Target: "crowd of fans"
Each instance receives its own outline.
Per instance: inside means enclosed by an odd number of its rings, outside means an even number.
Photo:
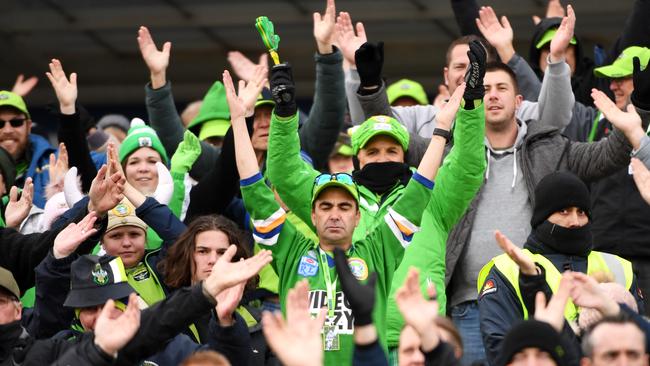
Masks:
[[[384,45],[328,0],[324,13],[314,13],[315,88],[311,110],[299,111],[290,60],[270,67],[265,54],[255,63],[235,50],[227,56],[239,85],[227,69],[200,100],[178,113],[166,72],[172,53],[169,41],[158,47],[146,26],[137,30],[137,42],[151,78],[145,87],[146,116],[105,115],[96,122],[78,101],[77,75],[52,58],[47,75],[57,99],[58,147],[33,132],[29,106],[23,101],[37,80],[19,77],[12,91],[0,91],[0,220],[0,365],[600,365],[649,365],[650,308],[643,295],[650,292],[650,215],[650,48],[649,1],[638,0],[610,51],[598,47],[590,59],[575,30],[575,9],[549,0],[546,19],[537,19],[528,59],[516,53],[509,19],[471,0],[450,1],[462,35],[445,50],[444,81],[431,105],[423,86],[407,78],[388,86],[383,79]]]

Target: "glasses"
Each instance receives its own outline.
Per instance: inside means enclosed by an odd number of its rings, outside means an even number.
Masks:
[[[0,122],[2,122],[2,127],[6,126],[6,123],[8,123],[12,126],[10,127],[17,128],[23,126],[26,120],[25,118],[13,118],[15,119],[7,120],[1,120],[0,118]]]
[[[342,183],[346,185],[353,186],[355,185],[353,178],[350,174],[345,173],[329,174],[325,173],[320,175],[315,178],[314,185],[315,187],[320,186],[327,183],[331,181],[337,181]]]

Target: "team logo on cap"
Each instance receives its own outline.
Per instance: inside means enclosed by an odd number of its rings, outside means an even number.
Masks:
[[[365,261],[360,258],[348,258],[348,264],[351,271],[355,278],[360,281],[368,279],[368,268]]]
[[[9,96],[8,95],[3,93],[4,94],[0,94],[0,100],[4,100],[9,99]]]
[[[118,205],[114,207],[112,211],[113,215],[120,217],[122,217],[131,215],[132,211],[131,207],[128,205],[123,203],[119,203]]]
[[[98,285],[102,286],[108,283],[108,273],[103,269],[99,263],[97,263],[94,269],[91,273],[92,274],[93,282],[97,284]]]
[[[150,137],[145,136],[143,137],[139,137],[138,140],[138,145],[141,147],[150,147],[153,145]]]

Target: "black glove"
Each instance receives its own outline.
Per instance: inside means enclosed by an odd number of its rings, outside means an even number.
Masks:
[[[463,97],[466,103],[467,102],[475,100],[482,100],[485,92],[483,82],[486,70],[486,60],[487,56],[485,48],[479,41],[475,40],[469,43],[469,51],[467,52],[469,59],[469,66],[465,76],[466,88]]]
[[[359,75],[361,87],[376,87],[381,86],[381,75],[384,58],[383,42],[378,42],[377,44],[366,42],[355,52],[355,61]]]
[[[334,256],[335,264],[342,290],[350,306],[354,319],[355,326],[362,326],[372,324],[372,315],[375,299],[375,295],[376,273],[370,274],[366,285],[362,285],[354,276],[350,270],[346,256],[343,250],[336,248],[334,251]]]
[[[650,69],[647,65],[644,70],[641,70],[639,57],[633,57],[633,81],[634,89],[631,96],[631,100],[634,105],[635,106],[644,110],[650,110]]]
[[[276,104],[274,110],[275,114],[280,117],[289,117],[294,116],[297,112],[297,105],[295,99],[295,84],[293,79],[291,66],[287,63],[272,66],[271,72],[270,83],[271,93]]]

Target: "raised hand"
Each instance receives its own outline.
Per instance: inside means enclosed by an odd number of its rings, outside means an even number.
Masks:
[[[54,185],[61,186],[58,188],[63,188],[63,182],[65,175],[69,169],[68,153],[65,145],[62,141],[58,148],[58,158],[52,153],[49,158],[49,182]]]
[[[61,63],[58,59],[52,59],[49,65],[50,72],[46,72],[46,75],[50,81],[58,99],[61,113],[63,114],[70,115],[75,113],[75,103],[78,95],[77,86],[77,73],[71,73],[69,80],[66,76]]]
[[[463,83],[459,86],[458,86],[447,102],[442,107],[435,117],[436,121],[436,127],[449,131],[454,120],[457,112],[460,106],[463,95],[467,84]]]
[[[549,0],[548,3],[545,18],[557,17],[565,17],[565,11],[560,1],[561,0]],[[533,22],[535,25],[539,24],[542,20],[540,17],[535,15],[533,18]]]
[[[531,258],[524,254],[522,250],[514,244],[503,234],[499,230],[495,230],[495,238],[500,248],[519,266],[520,272],[526,275],[531,276],[537,275],[539,274],[536,266],[534,262]]]
[[[152,88],[157,89],[165,85],[166,81],[166,70],[169,64],[170,54],[172,43],[167,41],[163,45],[162,50],[158,50],[150,33],[147,27],[141,26],[138,31],[138,35],[137,40],[142,57],[150,71],[151,77]]]
[[[410,268],[404,283],[400,289],[396,292],[395,299],[399,309],[406,323],[414,328],[421,338],[422,344],[422,348],[427,351],[434,349],[439,344],[439,336],[435,320],[438,315],[438,304],[436,300],[436,294],[435,285],[429,284],[427,289],[428,299],[424,298],[420,289],[419,280],[419,274],[416,268]]]
[[[633,57],[633,81],[634,89],[631,95],[631,100],[634,105],[644,110],[650,110],[650,68],[646,66],[642,71],[640,64],[640,61],[638,57]]]
[[[224,70],[222,77],[223,82],[226,93],[226,97],[228,104],[231,118],[231,122],[234,126],[235,123],[245,123],[246,108],[245,101],[237,95],[233,83],[232,78],[228,70]]]
[[[75,251],[80,244],[97,232],[94,226],[98,216],[92,211],[77,223],[71,223],[57,235],[54,241],[53,250],[54,257],[57,259],[61,259],[67,257]]]
[[[229,51],[227,57],[229,62],[234,73],[238,78],[247,82],[251,81],[256,71],[256,66],[261,66],[264,70],[264,75],[268,74],[268,53],[262,53],[259,57],[258,64],[254,63],[239,51]]]
[[[643,199],[650,205],[650,172],[643,162],[642,162],[637,158],[632,158],[631,163],[633,171],[633,177],[637,187]]]
[[[280,117],[289,117],[294,116],[297,112],[297,105],[295,99],[295,83],[293,77],[291,65],[287,63],[283,63],[272,67],[271,71],[270,82],[271,93],[276,104],[274,110],[274,114]]]
[[[550,44],[550,60],[552,63],[564,61],[565,57],[565,52],[569,45],[571,40],[574,36],[574,31],[576,19],[575,13],[571,5],[567,5],[567,9],[568,15],[562,19],[562,21]]]
[[[333,52],[332,46],[335,40],[336,9],[334,0],[327,0],[327,4],[324,16],[317,12],[313,12],[313,33],[317,43],[318,51],[321,54],[329,54]]]
[[[216,297],[217,302],[216,311],[220,325],[223,326],[230,326],[234,324],[234,319],[233,314],[239,305],[246,285],[247,280],[237,284],[220,292]]]
[[[184,138],[179,144],[171,159],[171,166],[170,171],[184,174],[190,170],[194,163],[201,153],[201,149],[200,140],[189,130],[184,131]]]
[[[287,321],[284,320],[281,313],[264,312],[262,319],[263,331],[268,343],[278,356],[283,364],[289,366],[296,366],[300,365],[313,366],[322,365],[323,355],[323,349],[321,331],[325,319],[326,309],[322,309],[316,318],[311,318],[309,306],[308,283],[305,279],[296,284],[294,288],[289,291],[286,301],[286,307]]]
[[[645,133],[641,125],[641,118],[637,112],[634,105],[628,104],[626,108],[627,111],[623,111],[617,107],[615,103],[601,91],[596,89],[592,89],[591,95],[594,101],[594,104],[616,128],[622,131],[630,142],[634,149],[638,149],[640,147],[640,143]]]
[[[11,91],[19,96],[24,97],[29,94],[39,81],[38,77],[33,76],[25,80],[23,74],[19,74],[16,79]]]
[[[375,301],[375,286],[377,278],[376,273],[372,273],[365,285],[361,284],[351,272],[344,250],[337,248],[333,250],[336,269],[343,292],[350,305],[354,319],[354,324],[357,326],[372,325],[372,313]]]
[[[33,198],[34,186],[32,180],[32,178],[28,177],[25,182],[20,199],[18,199],[18,189],[15,185],[11,187],[9,195],[9,201],[6,207],[5,216],[6,226],[18,229],[25,218],[28,216],[33,204]]]
[[[155,166],[156,165],[158,177],[158,184],[155,191],[153,192],[152,197],[160,203],[164,205],[168,205],[172,198],[174,189],[174,185],[173,178],[170,172],[165,165],[161,162],[156,162]]]
[[[108,300],[96,321],[94,332],[95,337],[94,341],[96,345],[109,355],[116,355],[136,334],[140,326],[140,318],[141,314],[138,305],[137,295],[133,292],[129,297],[127,306],[125,312],[116,311],[114,300]]]
[[[381,86],[381,76],[384,59],[384,43],[380,42],[376,43],[366,42],[357,49],[355,53],[355,61],[360,79],[361,88],[372,89]]]
[[[103,165],[99,170],[95,178],[92,183],[88,194],[90,199],[88,207],[88,211],[96,211],[98,215],[103,217],[107,212],[118,204],[124,197],[123,193],[126,180],[123,174],[119,171],[109,175],[107,166]]]
[[[266,265],[272,261],[272,256],[270,250],[262,250],[254,256],[247,259],[236,262],[230,262],[235,254],[237,249],[235,245],[230,245],[226,251],[217,261],[214,265],[211,274],[203,283],[204,290],[215,298],[221,292],[226,289],[242,282],[246,281],[258,273]]]
[[[610,316],[617,315],[620,311],[619,305],[600,288],[597,281],[592,277],[580,272],[571,272],[568,277],[572,280],[573,286],[570,291],[570,295],[574,304],[581,307],[595,309],[602,313],[605,316]]]
[[[485,47],[481,43],[480,41],[474,40],[469,43],[469,49],[467,53],[469,60],[469,65],[465,75],[466,89],[463,98],[466,102],[477,100],[482,100],[485,93],[483,82],[486,70],[487,54]]]
[[[268,68],[261,66],[256,66],[252,77],[249,81],[245,82],[242,80],[239,81],[238,90],[238,96],[243,102],[245,109],[245,117],[251,117],[254,113],[255,103],[265,85],[267,84],[267,79],[266,77]]]
[[[479,11],[479,18],[476,19],[476,23],[483,36],[497,51],[502,61],[506,63],[510,60],[515,53],[513,45],[513,30],[506,16],[502,16],[500,22],[491,6],[486,7],[482,7]]]
[[[534,317],[536,320],[543,321],[551,325],[558,333],[562,332],[565,320],[564,313],[567,302],[573,286],[573,284],[569,273],[565,273],[562,277],[558,290],[553,295],[547,305],[544,293],[538,292],[535,299],[535,312]]]
[[[357,21],[355,34],[355,27],[353,27],[350,15],[346,12],[341,12],[337,18],[336,22],[337,44],[340,48],[345,59],[352,67],[356,67],[355,55],[356,51],[365,43],[367,42],[367,38],[363,24],[363,23]]]

